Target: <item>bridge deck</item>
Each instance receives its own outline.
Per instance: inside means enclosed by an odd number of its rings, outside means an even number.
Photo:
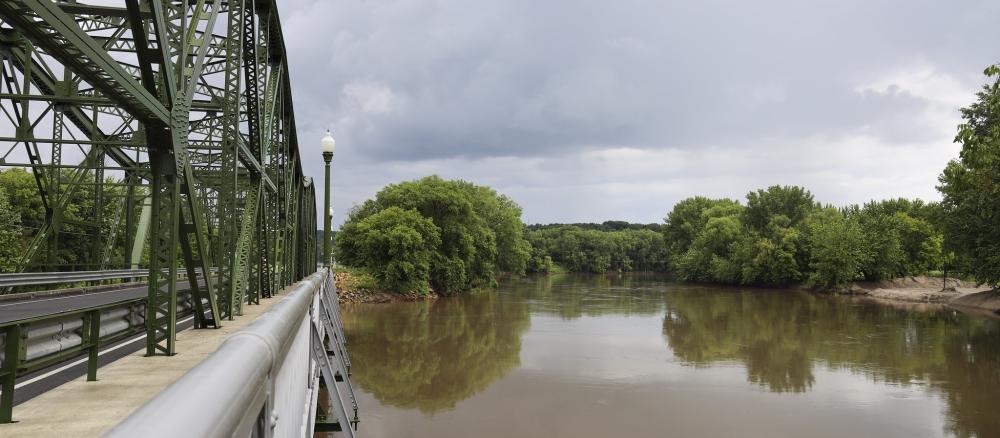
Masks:
[[[60,436],[83,437],[98,436],[121,421],[136,409],[183,375],[216,349],[228,335],[246,326],[284,297],[282,293],[273,298],[261,300],[261,305],[244,306],[244,315],[230,321],[223,321],[223,327],[219,329],[185,330],[177,334],[177,355],[170,357],[144,357],[144,349],[133,353],[99,369],[97,382],[87,382],[85,375],[16,406],[13,413],[16,423],[0,424],[0,437],[43,437]]]

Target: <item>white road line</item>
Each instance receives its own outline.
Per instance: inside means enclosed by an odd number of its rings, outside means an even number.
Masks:
[[[90,358],[82,358],[41,375],[35,377],[15,385],[15,389],[23,388],[22,387],[39,381],[52,376],[73,367],[86,362]],[[140,336],[109,348],[99,352],[98,357],[116,350],[117,350],[125,346],[146,338],[146,335],[140,335]],[[193,319],[195,316],[190,316],[178,321],[178,324],[184,323]]]

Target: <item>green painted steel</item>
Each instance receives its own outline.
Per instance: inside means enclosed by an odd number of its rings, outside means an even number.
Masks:
[[[0,334],[4,334],[3,350],[1,352],[3,365],[0,369],[0,386],[4,392],[0,396],[0,423],[12,422],[13,400],[17,376],[41,370],[72,359],[82,354],[87,354],[87,381],[97,381],[98,357],[100,347],[128,338],[142,332],[142,326],[139,322],[138,310],[143,304],[146,298],[136,298],[99,305],[54,313],[47,315],[6,322],[0,325]],[[55,336],[68,336],[77,331],[72,328],[75,322],[79,322],[78,328],[79,342],[29,359],[30,332],[34,330],[53,333],[60,333]],[[105,335],[101,335],[102,314],[111,311],[123,311],[124,315],[116,317],[128,321],[126,326],[115,329],[107,329]]]
[[[316,205],[314,183],[302,173],[281,25],[275,0],[193,0],[185,3],[167,0],[120,0],[120,4],[96,6],[49,0],[0,0],[0,113],[10,119],[12,133],[0,131],[0,167],[23,167],[32,170],[45,216],[17,268],[18,272],[109,269],[139,267],[150,269],[145,321],[147,355],[176,353],[177,281],[182,272],[190,279],[197,328],[212,328],[242,313],[244,305],[256,303],[315,270]],[[68,223],[93,231],[89,249],[68,265],[61,256]],[[83,193],[90,197],[92,208],[66,216],[66,207]],[[216,278],[196,274],[214,269]]]

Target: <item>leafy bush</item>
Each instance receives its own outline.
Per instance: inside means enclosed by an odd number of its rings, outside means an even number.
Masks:
[[[375,197],[352,210],[337,239],[337,259],[348,266],[366,266],[394,290],[413,286],[422,281],[439,293],[448,294],[495,284],[496,272],[502,270],[517,273],[524,273],[531,254],[530,244],[525,240],[520,206],[489,188],[462,181],[446,181],[434,175],[418,180],[386,186]],[[376,226],[369,219],[392,209],[400,210],[378,220],[379,229],[384,235],[389,228],[395,232],[375,238],[376,229],[361,226]],[[417,216],[423,219],[418,225],[414,220]],[[427,227],[436,231],[432,238]]]
[[[869,255],[865,252],[863,232],[859,224],[854,220],[846,218],[838,211],[828,208],[811,215],[806,221],[806,237],[810,257],[809,266],[812,271],[809,276],[809,283],[826,289],[840,288],[857,278],[863,263],[868,262]]]
[[[341,262],[351,266],[363,267],[374,276],[378,284],[382,288],[398,292],[425,291],[430,277],[431,262],[440,243],[438,230],[431,221],[413,210],[404,210],[398,207],[390,207],[358,221],[345,223],[337,240]]]

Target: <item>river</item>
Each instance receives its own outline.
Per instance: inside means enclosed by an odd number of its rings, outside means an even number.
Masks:
[[[1000,436],[1000,322],[946,310],[919,311],[859,300],[800,292],[679,285],[648,276],[579,276],[565,275],[506,280],[495,290],[429,302],[346,305],[343,314],[362,419],[360,429],[366,437],[714,437],[875,437]]]

